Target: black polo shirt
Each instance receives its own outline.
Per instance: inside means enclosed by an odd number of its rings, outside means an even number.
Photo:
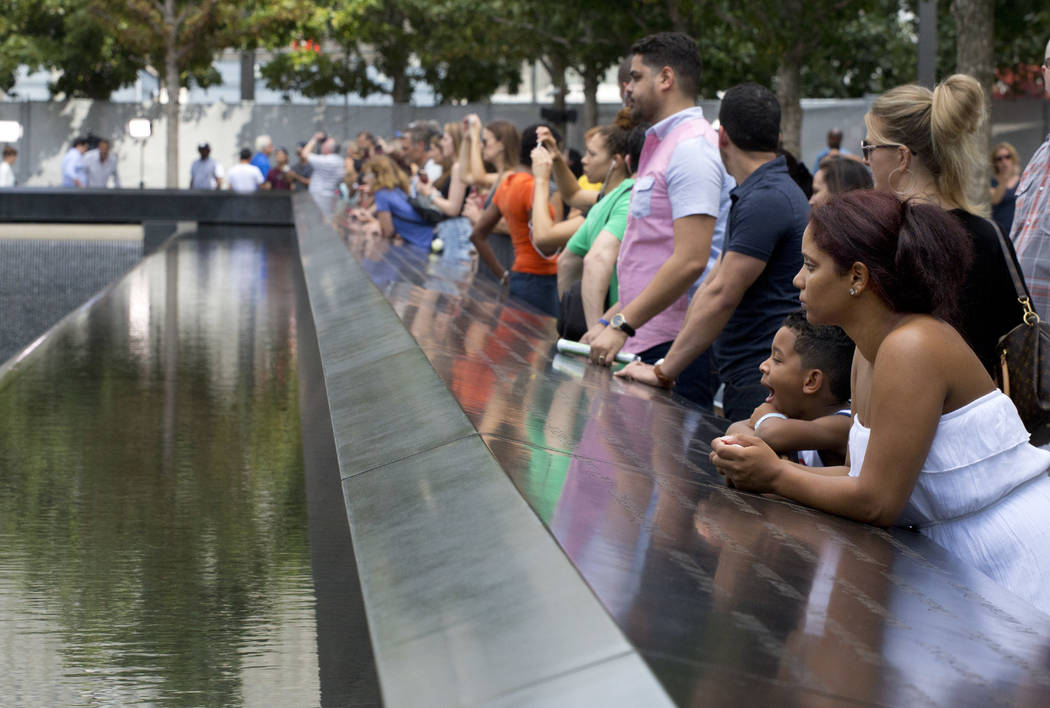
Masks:
[[[784,157],[780,156],[758,168],[730,193],[732,202],[723,252],[735,252],[765,261],[766,267],[748,290],[714,343],[714,351],[722,381],[737,386],[758,384],[761,376],[757,366],[769,355],[773,337],[787,314],[799,307],[798,290],[791,284],[802,265],[801,248],[802,236],[808,221],[809,205],[805,195],[789,175]]]

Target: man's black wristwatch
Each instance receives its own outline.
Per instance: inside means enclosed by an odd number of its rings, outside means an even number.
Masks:
[[[622,313],[619,313],[614,316],[610,322],[610,327],[624,332],[629,337],[633,337],[636,333],[634,328],[627,323]]]

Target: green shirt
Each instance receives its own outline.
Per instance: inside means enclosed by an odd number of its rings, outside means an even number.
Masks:
[[[566,246],[568,250],[581,257],[587,254],[599,234],[603,231],[608,231],[622,241],[626,227],[631,190],[635,181],[627,177],[614,190],[603,197],[588,213],[584,222],[571,238]],[[619,298],[616,272],[614,268],[610,282],[609,302],[617,302]]]

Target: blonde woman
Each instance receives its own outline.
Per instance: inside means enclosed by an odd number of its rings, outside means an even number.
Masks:
[[[920,85],[897,86],[876,99],[865,119],[867,134],[861,145],[864,157],[871,170],[875,189],[891,192],[900,199],[931,203],[950,211],[963,226],[971,238],[976,255],[962,288],[960,332],[992,375],[998,367],[996,348],[999,338],[1019,322],[1022,314],[994,225],[986,218],[988,207],[980,201],[985,197],[984,156],[976,137],[985,120],[984,95],[978,82],[970,76],[956,73],[937,85],[933,91]]]
[[[1012,227],[1016,202],[1016,192],[1021,173],[1018,154],[1013,145],[1008,142],[999,142],[991,152],[991,159],[993,174],[990,191],[990,201],[992,205],[992,218],[1000,227],[1004,234],[1009,234]]]
[[[368,160],[362,168],[362,179],[374,197],[376,217],[379,223],[381,235],[386,238],[393,238],[396,234],[408,242],[423,249],[429,249],[434,235],[433,227],[422,219],[408,201],[409,181],[407,175],[399,169],[391,159],[385,155],[378,155]]]
[[[430,198],[431,202],[448,217],[458,217],[462,211],[467,189],[467,185],[464,179],[461,151],[464,144],[462,137],[462,127],[460,123],[446,123],[443,127],[443,134],[437,139],[440,156],[440,163],[443,169],[442,177],[434,183],[420,183],[416,189],[421,195]]]

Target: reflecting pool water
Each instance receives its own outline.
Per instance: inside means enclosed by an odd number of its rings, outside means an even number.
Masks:
[[[296,337],[297,255],[290,240],[187,240],[147,259],[94,304],[75,313],[0,376],[0,694],[5,705],[157,705],[162,706],[319,705],[316,606],[311,569],[299,418]]]

